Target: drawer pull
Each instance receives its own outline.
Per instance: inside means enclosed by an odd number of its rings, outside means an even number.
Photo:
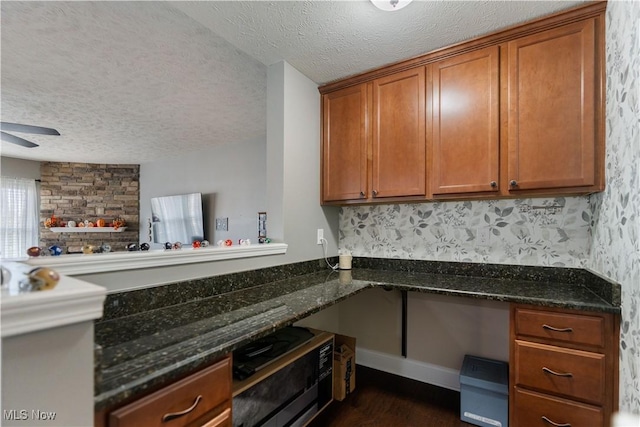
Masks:
[[[191,412],[195,409],[202,399],[203,397],[202,395],[198,395],[195,400],[191,407],[179,412],[176,412],[168,413],[162,416],[162,422],[167,422],[185,415]]]
[[[573,329],[569,327],[567,328],[556,328],[546,324],[543,324],[542,328],[556,332],[573,332]]]
[[[559,427],[571,427],[571,424],[569,423],[557,423],[551,420],[545,416],[542,416],[542,420],[554,426]]]
[[[556,376],[565,377],[573,377],[573,374],[569,372],[563,373],[556,372],[546,367],[543,367],[542,370],[546,373],[548,373]]]

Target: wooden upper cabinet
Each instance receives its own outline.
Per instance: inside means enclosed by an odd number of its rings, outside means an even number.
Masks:
[[[373,86],[372,177],[372,196],[376,198],[413,196],[426,196],[426,146],[425,123],[425,67],[419,67],[373,80]]]
[[[323,95],[322,100],[323,105],[322,184],[322,201],[343,201],[364,198],[367,194],[367,131],[366,127],[367,99],[366,84],[363,84]]]
[[[431,199],[468,199],[588,194],[604,190],[605,129],[604,122],[605,2],[591,3],[472,40],[328,84],[320,88],[323,101],[323,202],[337,204],[390,202],[419,202]]]
[[[603,189],[596,160],[603,140],[596,125],[600,111],[601,97],[596,93],[599,88],[601,51],[596,39],[598,19],[589,19],[513,40],[508,43],[508,79],[507,83],[508,113],[508,164],[504,183],[512,194],[520,190],[555,189],[578,187],[591,187],[595,190]]]
[[[499,192],[499,46],[493,46],[460,55],[434,63],[431,67],[432,85],[431,83],[432,120],[431,157],[432,161],[431,176],[433,196],[449,194],[489,192]]]

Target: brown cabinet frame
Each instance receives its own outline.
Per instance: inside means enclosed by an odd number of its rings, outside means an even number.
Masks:
[[[614,413],[618,410],[619,394],[619,350],[620,316],[612,313],[592,312],[550,307],[543,307],[521,304],[510,304],[510,343],[509,390],[510,426],[517,427],[516,394],[522,392],[566,406],[566,412],[578,407],[591,408],[602,413],[604,422],[603,427],[609,427]],[[520,374],[517,370],[517,346],[521,343],[538,350],[553,349],[554,354],[565,353],[569,358],[573,355],[590,354],[592,359],[603,357],[603,376],[601,380],[604,385],[601,404],[590,401],[592,390],[582,391],[575,398],[563,391],[551,392],[529,385],[519,385],[518,380]],[[539,333],[533,332],[533,327],[520,328],[518,324],[519,312],[534,316],[538,314],[549,319],[556,318],[560,320],[550,322],[549,326],[569,326],[572,331],[568,336],[565,332],[556,332],[550,329]],[[596,336],[591,338],[587,337],[589,330]],[[584,320],[580,321],[581,316]]]

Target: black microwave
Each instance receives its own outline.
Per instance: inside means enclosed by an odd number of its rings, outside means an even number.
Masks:
[[[319,411],[332,400],[333,384],[333,336],[302,356],[285,365],[271,375],[247,389],[233,398],[233,427],[290,427],[303,426]]]

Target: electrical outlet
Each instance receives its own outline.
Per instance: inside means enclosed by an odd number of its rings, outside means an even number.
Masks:
[[[228,218],[226,217],[224,218],[216,218],[216,231],[228,231]]]
[[[488,246],[490,245],[490,241],[491,231],[490,227],[481,227],[477,229],[477,237],[476,242],[477,246]]]
[[[323,243],[324,237],[324,230],[322,229],[317,229],[317,244],[320,245]]]

